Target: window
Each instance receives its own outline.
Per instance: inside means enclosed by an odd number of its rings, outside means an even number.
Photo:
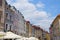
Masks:
[[[6,13],[6,19],[8,17],[8,13]]]
[[[10,24],[10,32],[11,30],[12,24],[11,26]]]
[[[0,19],[1,21],[2,12],[1,10],[0,13]]]
[[[8,8],[7,9],[8,11]]]
[[[1,13],[0,15],[0,21],[1,19]]]
[[[12,17],[10,14],[10,21]]]
[[[0,21],[1,19],[1,14],[0,16]]]
[[[6,28],[5,28],[7,32],[7,30],[8,24],[6,24]]]
[[[0,6],[2,6],[2,0],[0,0]]]

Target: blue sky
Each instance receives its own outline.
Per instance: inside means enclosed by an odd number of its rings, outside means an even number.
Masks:
[[[43,0],[38,0],[34,1],[34,0],[29,2],[32,2],[30,3],[37,4],[39,1],[45,4],[45,8],[42,9],[48,12],[53,13],[51,14],[55,16],[60,13],[60,0],[45,0],[47,1]]]
[[[38,25],[42,28],[47,31],[49,31],[50,24],[51,24],[54,19],[60,12],[60,0],[7,0],[7,2],[13,6],[15,6],[24,16],[26,21],[27,20],[28,21],[29,20],[32,24],[37,25]]]

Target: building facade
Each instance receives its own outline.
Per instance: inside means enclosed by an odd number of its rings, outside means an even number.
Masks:
[[[50,33],[46,32],[46,38],[47,40],[51,40],[50,37]]]
[[[11,8],[13,9],[15,13],[14,14],[14,21],[13,22],[15,33],[17,33],[17,34],[22,36],[23,35],[24,37],[25,33],[25,21],[24,16],[21,14],[22,13],[17,10],[15,9],[17,8],[13,7]]]
[[[51,40],[50,37],[50,33],[46,32],[48,31],[43,30],[42,35],[42,40]]]
[[[35,31],[35,26],[32,25],[32,37],[33,37],[37,36],[35,35],[36,29]]]
[[[52,35],[52,40],[60,40],[60,13],[54,20],[51,25],[50,30],[50,34],[53,34]],[[53,33],[51,33],[51,32],[52,32]]]
[[[53,40],[53,29],[52,24],[50,28],[49,27],[50,35],[50,39]]]
[[[26,28],[26,37],[31,37],[32,35],[32,26],[29,21],[27,21],[25,22]]]
[[[35,37],[39,39],[40,40],[42,40],[42,30],[39,26],[33,25],[32,26],[32,37]]]
[[[40,40],[50,40],[50,34],[46,31],[45,31],[41,28],[38,26],[32,24],[28,21],[26,21],[25,25],[26,23],[26,37],[35,37],[39,39]]]
[[[46,35],[46,33],[43,29],[42,34],[42,40],[47,40]]]
[[[26,21],[26,33],[27,35],[25,36],[30,37],[35,37],[39,39],[40,40],[42,40],[42,29],[39,27],[30,23],[29,21]]]
[[[5,2],[2,0],[0,0],[0,31],[4,31],[4,8]]]
[[[1,27],[0,25],[0,30],[6,32],[10,31],[15,33],[15,34],[24,36],[25,34],[25,21],[24,16],[20,13],[22,12],[20,12],[13,6],[9,5],[6,1],[7,0],[0,0],[0,23]]]

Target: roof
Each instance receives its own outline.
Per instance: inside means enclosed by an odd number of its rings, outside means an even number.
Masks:
[[[30,23],[30,21],[26,21],[26,23]]]
[[[59,13],[55,19],[54,19],[52,23],[54,23],[55,20],[59,17],[60,17],[60,15]]]
[[[59,13],[53,21],[51,25],[52,25],[57,18],[60,17],[60,15]],[[49,28],[50,29],[52,26]]]
[[[39,29],[43,31],[43,29],[38,26],[34,25],[31,27],[35,27],[34,28],[39,30]]]

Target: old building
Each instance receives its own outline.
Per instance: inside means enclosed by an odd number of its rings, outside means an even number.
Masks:
[[[46,39],[49,40],[50,40],[50,33],[46,32]]]
[[[40,40],[50,40],[50,34],[46,31],[45,31],[41,28],[38,26],[32,24],[28,21],[26,21],[25,25],[26,23],[26,37],[35,37],[39,39]]]
[[[42,40],[50,40],[50,33],[46,32],[48,31],[43,30],[42,33]]]
[[[2,1],[4,0],[0,0],[0,31],[4,31],[4,8],[5,2],[4,1],[6,0]]]
[[[17,10],[16,9],[15,7],[10,8],[14,10],[14,15],[13,13],[14,17],[14,21],[13,21],[15,33],[18,33],[16,34],[20,35],[24,36],[25,34],[25,21],[24,16],[21,14],[22,13]]]
[[[52,24],[50,28],[49,27],[50,35],[50,39],[53,40],[53,29]]]
[[[39,39],[40,40],[42,40],[42,30],[39,26],[33,25],[32,26],[32,37],[35,37]]]
[[[54,40],[60,40],[60,13],[54,20],[51,25],[50,29],[50,33],[52,36],[53,37],[50,39]]]
[[[20,12],[13,6],[9,5],[6,1],[7,0],[0,0],[0,31],[8,32],[9,31],[14,32],[16,34],[23,36],[25,35],[25,21],[24,16],[20,13],[22,12]]]
[[[32,26],[30,22],[28,21],[25,22],[26,26],[26,37],[31,37],[32,35]]]
[[[35,32],[36,32],[35,28],[36,27],[32,25],[32,37],[35,37]]]
[[[43,29],[42,34],[42,40],[47,40],[46,35],[46,33]]]

